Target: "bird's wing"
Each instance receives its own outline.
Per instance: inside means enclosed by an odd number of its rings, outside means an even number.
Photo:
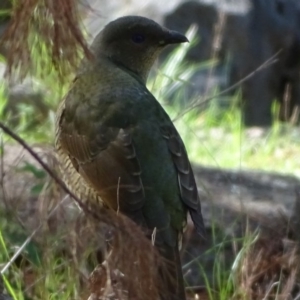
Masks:
[[[120,210],[125,213],[133,214],[136,211],[140,211],[144,203],[144,190],[141,179],[141,171],[139,163],[131,136],[130,129],[107,126],[99,123],[95,126],[94,122],[84,122],[86,135],[79,132],[74,124],[66,122],[63,111],[59,123],[60,128],[59,139],[60,147],[68,154],[73,165],[76,170],[100,196],[103,200],[104,204],[116,210]]]
[[[180,189],[181,199],[188,209],[198,234],[204,236],[205,232],[203,220],[201,212],[201,206],[197,188],[192,168],[191,167],[184,144],[172,122],[165,123],[160,127],[162,135],[165,139],[172,157],[173,162],[176,168],[178,176],[178,182]]]

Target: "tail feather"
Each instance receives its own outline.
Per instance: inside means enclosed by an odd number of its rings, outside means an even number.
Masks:
[[[161,300],[186,300],[184,282],[183,278],[182,269],[178,245],[175,247],[171,247],[167,245],[159,246],[159,251],[166,262],[163,265],[163,269],[160,270],[160,274],[161,274],[163,282],[163,290],[161,293]]]

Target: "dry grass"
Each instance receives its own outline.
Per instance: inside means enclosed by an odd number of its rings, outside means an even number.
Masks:
[[[235,275],[235,282],[236,290],[232,299],[247,299],[251,300],[272,299],[282,300],[295,299],[299,295],[299,269],[300,265],[299,248],[296,242],[274,235],[274,236],[259,237],[256,242],[251,245],[245,252],[244,256],[239,263],[238,269]]]
[[[53,0],[28,0],[24,1],[14,1],[15,4],[12,10],[12,17],[9,25],[2,39],[6,49],[10,49],[6,52],[7,74],[10,76],[14,70],[14,75],[19,75],[22,79],[29,73],[35,74],[39,72],[43,75],[47,75],[53,67],[59,74],[61,81],[67,76],[72,73],[78,64],[81,52],[83,51],[85,56],[91,58],[91,54],[89,50],[80,26],[81,22],[80,17],[78,12],[77,1],[73,0],[63,0],[59,1]]]
[[[118,223],[123,230],[123,232],[115,230],[112,237],[111,245],[112,251],[107,255],[103,264],[97,267],[90,277],[90,291],[96,299],[147,299],[152,300],[159,298],[159,291],[161,291],[160,283],[158,275],[158,269],[161,263],[158,256],[143,232],[132,222],[123,216],[119,215],[118,217],[114,214],[111,219]]]

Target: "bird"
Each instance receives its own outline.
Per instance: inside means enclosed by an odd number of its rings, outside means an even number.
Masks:
[[[150,238],[155,234],[154,243],[162,257],[168,261],[168,270],[174,280],[166,283],[166,296],[160,298],[171,300],[185,300],[185,292],[179,250],[181,237],[187,222],[187,212],[189,212],[197,232],[200,236],[204,236],[205,232],[201,209],[200,201],[194,176],[184,143],[170,118],[159,102],[145,86],[151,68],[161,52],[166,46],[188,42],[186,36],[178,32],[165,28],[152,20],[141,16],[125,16],[108,23],[95,38],[90,47],[93,59],[83,58],[68,92],[61,103],[57,112],[55,145],[60,165],[67,185],[90,207],[94,209],[104,207],[124,214],[141,227]]]

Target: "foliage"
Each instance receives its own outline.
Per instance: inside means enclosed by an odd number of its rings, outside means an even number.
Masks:
[[[7,74],[17,76],[22,79],[29,74],[37,76],[47,76],[53,69],[59,77],[60,81],[64,81],[68,75],[78,66],[78,62],[83,52],[86,57],[91,58],[91,54],[88,48],[83,32],[80,27],[81,20],[76,2],[72,0],[57,1],[53,0],[33,0],[29,1],[11,1],[11,13],[12,17],[8,27],[5,31],[1,41],[8,50],[6,54],[7,64]]]

